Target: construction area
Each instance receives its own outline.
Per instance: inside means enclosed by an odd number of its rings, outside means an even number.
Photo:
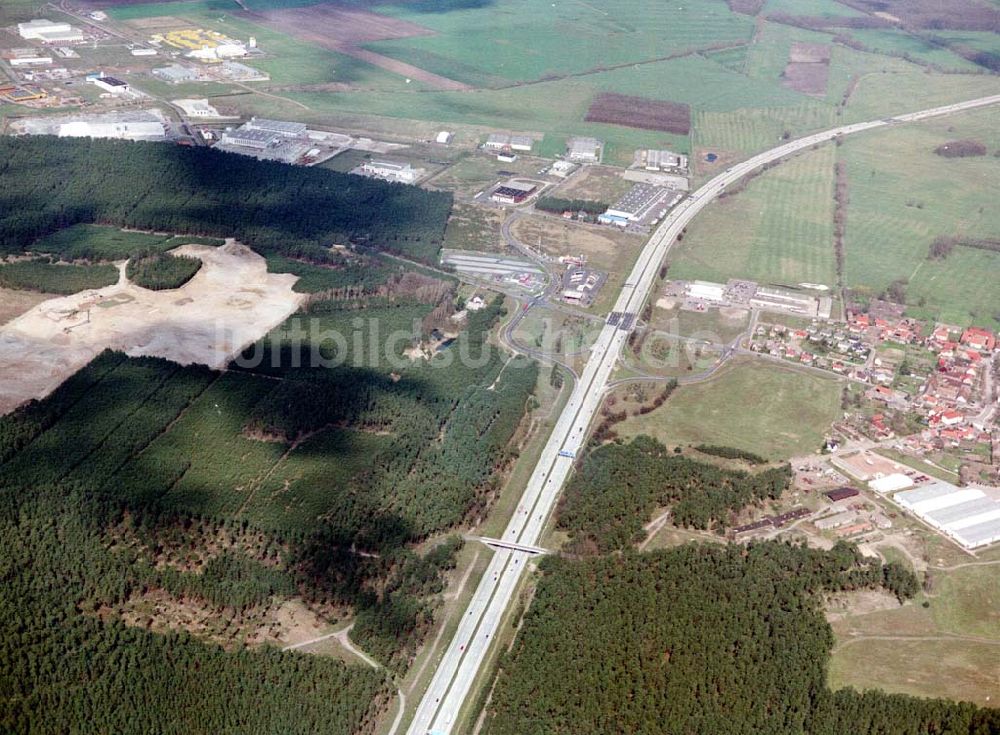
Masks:
[[[176,290],[152,291],[130,284],[125,277],[125,263],[120,264],[120,282],[105,288],[47,300],[0,327],[0,413],[6,413],[28,400],[44,397],[105,349],[121,350],[132,356],[148,355],[166,358],[182,364],[198,363],[222,369],[239,352],[285,320],[299,307],[303,297],[291,289],[297,278],[290,274],[268,274],[265,259],[232,239],[223,246],[184,245],[171,252],[199,258],[204,265],[190,281]]]

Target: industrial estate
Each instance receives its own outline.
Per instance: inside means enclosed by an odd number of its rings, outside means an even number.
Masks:
[[[0,729],[8,732],[254,732],[419,735],[554,733],[1000,735],[1000,209],[1000,10],[992,0],[698,0],[673,7],[647,0],[556,3],[540,0],[64,0],[14,0],[0,5],[0,563],[6,573],[0,600]]]

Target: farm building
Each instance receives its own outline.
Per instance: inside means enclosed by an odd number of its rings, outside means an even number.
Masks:
[[[526,152],[531,150],[533,146],[533,140],[530,136],[518,135],[511,135],[509,145],[512,150]]]
[[[491,133],[484,144],[485,149],[498,151],[510,145],[510,136],[506,134],[496,133]]]
[[[649,171],[687,170],[688,166],[688,156],[667,150],[645,149],[636,152],[635,162],[639,166]]]
[[[525,201],[537,188],[534,184],[523,182],[512,181],[497,187],[491,194],[491,199],[496,202],[507,204],[519,204]]]
[[[858,515],[852,511],[845,511],[816,520],[814,524],[819,530],[829,530],[845,526],[854,522]]]
[[[9,59],[8,62],[13,68],[40,66],[46,66],[53,63],[52,57],[31,56],[29,57],[18,57]]]
[[[454,135],[452,132],[446,131],[440,131],[437,135],[435,139],[436,143],[444,145],[448,145],[452,142]]]
[[[530,151],[533,146],[533,140],[530,136],[520,135],[511,135],[504,133],[492,133],[488,137],[483,147],[489,150],[499,151],[503,149],[510,149],[516,151]]]
[[[897,491],[912,487],[914,483],[907,475],[900,473],[894,473],[874,479],[869,484],[871,489],[883,494]]]
[[[419,176],[419,172],[408,164],[385,161],[373,161],[364,162],[358,171],[363,175],[406,184],[413,184]]]
[[[837,503],[859,496],[859,491],[853,487],[846,486],[825,492],[824,494],[831,503]]]
[[[913,513],[929,525],[951,537],[966,548],[974,548],[1000,540],[1000,502],[987,496],[983,491],[976,488],[960,488],[943,481],[936,481],[918,488],[899,493],[893,498],[899,505]]]
[[[156,56],[158,52],[154,49],[150,48],[135,48],[131,50],[131,55],[137,57],[143,57]]]
[[[45,43],[82,41],[86,38],[80,30],[64,22],[55,22],[45,19],[35,19],[28,22],[18,24],[18,33],[22,38],[30,40],[38,40]]]
[[[567,140],[567,158],[572,161],[595,162],[600,161],[603,142],[597,139],[586,137],[574,137]]]

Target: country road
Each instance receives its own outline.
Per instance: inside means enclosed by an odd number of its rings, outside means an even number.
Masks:
[[[727,169],[686,198],[669,213],[642,250],[618,298],[611,316],[591,349],[591,355],[540,456],[515,513],[501,538],[525,546],[536,546],[563,485],[572,470],[577,452],[582,447],[622,348],[655,283],[659,267],[677,237],[699,212],[738,179],[773,161],[841,136],[999,103],[998,95],[885,119],[842,126],[788,142]],[[460,713],[503,620],[530,556],[519,551],[496,551],[416,711],[407,731],[409,735],[449,735],[457,726]]]

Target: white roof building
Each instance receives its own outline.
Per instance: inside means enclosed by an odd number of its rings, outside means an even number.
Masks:
[[[59,125],[57,136],[79,138],[83,137],[109,139],[140,140],[162,140],[167,136],[163,123],[149,121],[127,122],[96,122],[75,121]]]
[[[1000,541],[1000,520],[993,520],[967,527],[955,531],[951,534],[955,540],[967,548],[974,548]]]
[[[269,119],[263,118],[251,117],[251,119],[243,125],[243,129],[264,131],[285,137],[301,137],[306,135],[307,131],[307,125],[302,123]]]
[[[591,162],[599,162],[601,153],[602,143],[599,139],[585,137],[570,138],[567,142],[567,156],[569,160]]]
[[[61,34],[70,33],[73,29],[69,23],[63,22],[54,22],[47,19],[32,19],[34,20],[18,24],[18,32],[21,37],[25,39],[32,39],[45,41],[50,36],[54,34]]]
[[[949,536],[965,547],[970,549],[1000,540],[1000,501],[988,497],[982,490],[975,488],[960,488],[945,481],[936,481],[927,485],[897,494],[893,499],[928,524]]]
[[[440,131],[435,138],[435,142],[439,144],[447,145],[451,143],[454,136],[454,134],[448,131]]]
[[[361,173],[371,176],[401,183],[410,184],[414,183],[419,176],[419,171],[413,168],[410,164],[385,161],[377,161],[373,160],[364,162],[360,168]]]
[[[722,301],[725,289],[725,285],[701,281],[693,281],[688,288],[688,295],[692,298],[713,301]]]
[[[873,480],[868,484],[872,489],[883,494],[897,491],[912,487],[914,484],[911,478],[902,473],[893,473]]]
[[[187,57],[205,61],[214,61],[224,59],[238,58],[246,56],[248,52],[246,46],[241,43],[226,43],[215,46],[206,46],[200,49],[195,49],[187,53]]]

